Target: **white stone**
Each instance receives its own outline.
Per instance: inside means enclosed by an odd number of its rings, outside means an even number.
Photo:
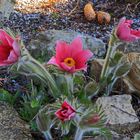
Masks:
[[[133,108],[132,109],[131,101],[132,97],[129,95],[115,95],[117,96],[106,97],[102,97],[98,99],[96,103],[101,106],[104,111],[105,114],[107,118],[107,127],[108,127],[112,130],[119,133],[126,133],[135,129],[139,128],[140,124],[137,116]]]

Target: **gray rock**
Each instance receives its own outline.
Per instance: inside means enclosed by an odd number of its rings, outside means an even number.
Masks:
[[[119,48],[118,46],[119,50],[123,51],[125,53],[135,52],[140,53],[140,40],[135,41],[130,43],[122,43],[120,46],[119,44]]]
[[[115,133],[117,132],[111,131],[112,135],[112,136],[111,140],[133,140],[131,138],[127,136],[122,134],[123,135],[119,134]],[[107,139],[103,136],[97,136],[93,138],[87,138],[83,140],[109,140]]]
[[[20,119],[16,111],[11,107],[5,103],[1,102],[0,103],[0,140],[32,140],[32,138],[30,132],[29,127],[24,121]]]
[[[89,49],[94,53],[94,57],[102,58],[105,54],[105,44],[100,40],[91,36],[85,34],[81,34],[77,32],[73,31],[54,30],[47,30],[49,31],[42,32],[37,35],[35,39],[33,39],[27,47],[31,53],[33,57],[41,61],[47,61],[54,55],[55,51],[55,44],[57,40],[61,40],[65,41],[69,43],[76,37],[78,36],[78,35],[82,37],[83,42],[83,46],[86,50],[87,48]]]
[[[132,97],[129,95],[115,95],[117,96],[108,97],[104,97],[98,98],[97,103],[98,105],[102,106],[102,110],[103,109],[105,114],[107,118],[107,127],[116,132],[120,134],[121,133],[126,133],[134,130],[139,129],[140,125],[140,124],[135,112],[132,107],[131,102]]]
[[[12,0],[0,0],[0,11],[3,13],[4,17],[5,17],[9,18],[10,14],[14,11],[14,2],[16,1]]]

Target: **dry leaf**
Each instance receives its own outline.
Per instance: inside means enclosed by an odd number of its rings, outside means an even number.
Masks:
[[[90,2],[86,4],[84,8],[84,12],[85,18],[89,21],[95,20],[96,16],[96,14],[93,8],[93,4],[94,3]]]
[[[111,17],[109,13],[101,11],[98,11],[97,14],[97,20],[99,24],[105,24],[103,23],[108,24],[109,24],[111,19]]]

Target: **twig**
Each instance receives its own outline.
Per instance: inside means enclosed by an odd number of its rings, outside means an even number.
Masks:
[[[74,7],[68,15],[69,16],[77,9],[81,0],[77,0],[76,6]]]
[[[140,3],[139,1],[135,6],[134,11],[138,8],[138,6]]]
[[[128,3],[124,12],[122,13],[125,13],[127,11],[132,14],[133,14],[130,9],[131,5],[132,4]]]

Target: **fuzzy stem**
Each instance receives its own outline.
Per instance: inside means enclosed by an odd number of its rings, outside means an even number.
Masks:
[[[54,80],[51,75],[45,68],[45,67],[32,57],[29,53],[24,47],[22,50],[22,55],[19,61],[17,70],[20,72],[23,72],[25,74],[33,75],[37,77],[42,80],[45,85],[49,86],[52,93],[54,97],[56,97],[56,93],[60,92],[59,91],[59,90]]]
[[[45,137],[45,140],[53,140],[53,139],[49,131],[46,131],[44,132],[43,133]]]
[[[73,92],[74,85],[72,84],[74,84],[73,81],[73,75],[71,74],[66,74],[65,76],[68,87],[69,94],[71,95]]]
[[[77,129],[74,140],[82,140],[83,133],[84,133],[82,129],[78,128]]]
[[[116,49],[120,42],[118,42],[118,40],[115,34],[115,31],[113,31],[109,41],[109,43],[107,52],[104,63],[101,74],[100,79],[104,78],[105,74],[106,74],[109,62],[110,58],[112,55],[112,54]]]

